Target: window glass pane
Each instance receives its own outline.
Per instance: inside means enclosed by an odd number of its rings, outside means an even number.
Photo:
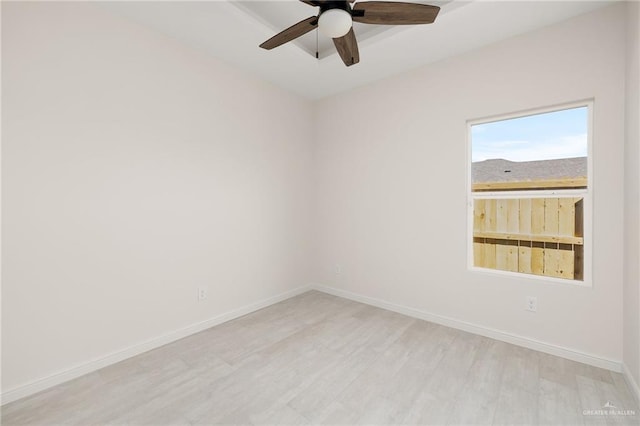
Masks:
[[[583,188],[587,186],[587,173],[588,107],[575,108],[480,124],[471,126],[472,171],[473,191],[554,189]]]
[[[580,107],[472,125],[470,130],[472,158],[471,169],[472,180],[473,250],[473,263],[475,267],[580,281],[584,281],[584,219],[585,191],[574,191],[587,188],[589,107]],[[501,192],[492,195],[485,192]]]

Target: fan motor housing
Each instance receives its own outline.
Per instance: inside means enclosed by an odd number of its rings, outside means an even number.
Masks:
[[[352,9],[348,1],[328,1],[319,3],[320,10],[320,14],[328,10],[333,9],[341,9],[346,11],[352,14]]]

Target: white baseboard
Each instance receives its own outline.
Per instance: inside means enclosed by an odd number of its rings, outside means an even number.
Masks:
[[[303,293],[311,289],[396,312],[409,316],[513,344],[546,353],[617,372],[622,372],[630,388],[640,403],[640,388],[625,365],[620,362],[599,357],[576,350],[546,343],[502,331],[431,313],[405,306],[335,288],[319,285],[309,285],[298,288],[217,316],[112,353],[40,379],[3,392],[0,396],[3,405],[116,363],[191,335],[266,307]]]
[[[622,366],[622,372],[626,382],[629,387],[636,398],[636,402],[640,405],[640,387],[638,383],[633,376],[625,363],[623,361]]]
[[[592,355],[576,350],[547,343],[495,329],[478,325],[452,318],[440,315],[366,296],[335,288],[315,284],[310,286],[313,289],[326,293],[406,315],[416,318],[472,333],[549,354],[620,373],[623,365],[620,361],[612,360]]]
[[[188,326],[109,354],[105,356],[86,362],[76,366],[3,392],[0,396],[3,405],[31,395],[41,391],[132,357],[183,338],[220,324],[264,308],[303,293],[310,290],[310,286],[303,286],[245,306],[216,316],[207,320],[193,324]]]

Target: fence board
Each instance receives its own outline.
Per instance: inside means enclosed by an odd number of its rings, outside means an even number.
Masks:
[[[485,267],[484,254],[485,253],[483,239],[478,238],[474,239],[473,248],[474,262],[474,266],[479,267]]]
[[[496,199],[490,199],[485,201],[485,216],[484,221],[485,231],[490,232],[496,232]]]
[[[544,243],[537,242],[533,242],[531,252],[531,270],[533,274],[540,275],[544,275]]]
[[[558,210],[558,198],[545,198],[544,234],[549,235],[558,235],[559,226],[558,222],[559,217]]]
[[[496,232],[507,232],[508,226],[507,222],[508,212],[508,201],[510,200],[504,199],[496,199]]]
[[[502,241],[498,241],[500,242],[495,246],[496,258],[496,263],[495,268],[500,270],[504,270],[504,271],[508,270],[508,261],[509,251],[508,246],[502,244],[501,245]]]
[[[558,273],[561,278],[565,278],[570,279],[574,278],[574,253],[572,249],[572,245],[568,244],[559,244],[559,268]]]
[[[532,204],[530,198],[524,198],[519,200],[519,233],[524,234],[531,234],[531,222]]]
[[[545,199],[541,198],[535,198],[531,200],[531,233],[540,235],[544,234],[545,224],[545,218],[544,214],[545,210]]]
[[[518,246],[518,241],[509,241],[506,243],[507,249],[507,270],[513,272],[517,272],[519,266],[518,257],[519,253]]]
[[[584,246],[574,246],[574,280],[584,280]]]
[[[534,241],[554,243],[577,244],[583,244],[585,238],[581,237],[557,235],[548,235],[520,234],[500,233],[475,232],[473,236],[481,238],[489,238],[505,240],[520,241],[524,240],[529,241]]]
[[[519,214],[520,208],[519,204],[519,199],[507,199],[507,232],[519,232]]]
[[[559,228],[559,235],[575,235],[575,198],[558,198]]]
[[[484,256],[483,260],[485,265],[485,267],[495,269],[496,267],[496,244],[495,240],[490,239],[486,239],[484,247]]]
[[[575,235],[577,236],[584,237],[584,198],[578,198],[575,204],[576,219],[575,228]]]
[[[486,199],[475,199],[474,202],[474,231],[485,232],[485,216],[486,214],[485,209],[485,205]]]
[[[531,267],[531,242],[523,241],[519,245],[518,264],[518,272],[530,274],[532,272]]]
[[[489,191],[535,189],[549,189],[572,188],[587,188],[587,176],[582,177],[553,179],[545,179],[525,181],[478,182],[472,184],[472,191]]]
[[[560,263],[560,254],[557,248],[557,244],[551,243],[545,243],[544,254],[544,275],[552,277],[561,277],[559,272],[560,268],[559,261]]]

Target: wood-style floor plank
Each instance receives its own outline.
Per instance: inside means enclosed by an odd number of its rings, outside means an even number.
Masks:
[[[308,424],[523,425],[637,425],[640,421],[640,411],[620,374],[530,350],[318,292],[312,291],[127,360],[2,407],[2,425],[156,425],[267,424],[304,425]],[[607,402],[618,410],[635,411],[636,415],[584,415],[602,409]]]

